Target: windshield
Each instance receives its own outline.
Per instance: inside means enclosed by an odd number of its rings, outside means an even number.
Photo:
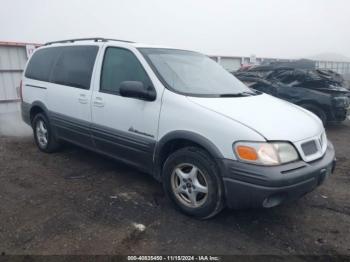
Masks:
[[[169,89],[186,95],[211,96],[231,96],[243,95],[245,96],[257,94],[237,79],[218,64],[206,56],[195,52],[170,49],[144,48],[139,48],[140,51],[151,65],[163,82]]]

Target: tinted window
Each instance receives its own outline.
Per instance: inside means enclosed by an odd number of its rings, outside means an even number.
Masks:
[[[59,84],[66,85],[79,88],[89,89],[91,80],[92,72],[98,49],[98,46],[71,46],[69,47],[62,47],[62,51],[60,56],[54,66],[51,79],[50,78],[51,82]]]
[[[52,67],[54,64],[60,52],[61,48],[47,48],[45,49],[37,50],[33,55],[30,60],[25,73],[25,77],[37,80],[45,81],[49,81],[49,78]]]
[[[142,81],[147,88],[152,85],[147,75],[142,66],[136,57],[133,53],[125,49],[119,48],[107,48],[104,59],[101,77],[101,91],[112,93],[119,94],[119,90],[121,82],[126,81]]]

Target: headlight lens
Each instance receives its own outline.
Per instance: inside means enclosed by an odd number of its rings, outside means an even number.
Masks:
[[[234,151],[237,157],[241,161],[246,162],[254,164],[267,165],[278,165],[294,161],[299,159],[299,156],[294,146],[289,143],[285,142],[274,142],[270,143],[260,142],[239,142],[234,144]]]

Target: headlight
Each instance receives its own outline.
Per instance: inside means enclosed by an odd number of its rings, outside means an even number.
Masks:
[[[333,102],[336,107],[348,107],[349,105],[349,98],[344,96],[345,97],[335,97],[333,98]]]
[[[285,142],[274,142],[270,143],[262,142],[238,142],[234,144],[234,151],[238,159],[238,160],[254,164],[267,165],[278,165],[294,161],[299,159],[299,156],[294,146],[289,143]]]

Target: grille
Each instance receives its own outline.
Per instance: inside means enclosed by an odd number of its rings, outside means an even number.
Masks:
[[[301,146],[303,151],[305,155],[306,156],[307,156],[317,153],[318,149],[317,148],[316,142],[313,140],[302,144]]]

